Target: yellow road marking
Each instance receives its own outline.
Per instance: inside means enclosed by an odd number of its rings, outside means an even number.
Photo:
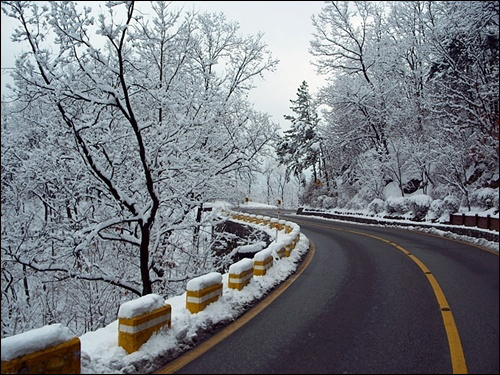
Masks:
[[[400,251],[409,256],[412,261],[416,263],[426,276],[435,294],[441,313],[448,340],[450,351],[452,366],[454,374],[467,374],[467,368],[459,334],[450,308],[446,298],[439,284],[428,268],[415,256],[410,252],[401,246],[387,239],[366,233],[357,231],[344,229],[328,225],[321,225],[308,222],[309,225],[327,229],[336,230],[361,235],[382,241],[396,248]]]
[[[315,253],[315,244],[309,239],[310,247],[307,256],[294,274],[277,287],[273,292],[235,321],[213,336],[195,347],[158,370],[153,374],[171,374],[183,367],[213,347],[233,333],[247,323],[276,299],[280,295],[296,280],[309,264]]]

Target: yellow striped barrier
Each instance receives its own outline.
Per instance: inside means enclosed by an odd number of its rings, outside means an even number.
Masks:
[[[208,305],[213,302],[217,301],[222,294],[222,275],[217,272],[212,272],[190,280],[187,284],[186,301],[186,308],[193,314],[201,311]]]
[[[285,226],[286,222],[285,220],[279,220],[278,223],[278,229],[281,230],[285,230]]]
[[[252,260],[248,258],[244,258],[230,266],[228,272],[229,272],[228,279],[228,288],[240,290],[249,283],[253,275],[253,268],[254,264]]]
[[[286,248],[286,238],[280,238],[276,243],[276,240],[271,243],[268,248],[269,250],[270,248],[271,252],[275,252],[277,256],[281,259],[285,256]]]
[[[288,237],[285,244],[285,256],[288,257],[291,255],[291,251],[293,250],[295,246],[292,238]]]
[[[81,365],[80,361],[81,353],[81,348],[80,339],[70,334],[69,329],[59,324],[53,324],[5,338],[1,340],[1,374],[14,373],[47,374],[81,374]]]
[[[249,258],[251,254],[252,256],[256,253],[267,247],[267,246],[266,242],[262,241],[260,241],[255,243],[246,245],[239,246],[236,250],[236,253],[241,256]]]
[[[165,303],[164,299],[160,296],[156,294],[149,294],[128,302],[121,304],[118,314],[118,345],[126,350],[129,354],[136,351],[157,331],[165,326],[171,327],[171,306]]]
[[[265,275],[268,269],[272,266],[273,262],[272,249],[268,248],[262,250],[254,255],[253,261],[254,265],[254,276],[261,276]]]
[[[278,219],[274,218],[271,218],[270,221],[270,227],[271,229],[278,228]]]

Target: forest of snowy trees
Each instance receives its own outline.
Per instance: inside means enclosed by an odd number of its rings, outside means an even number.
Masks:
[[[268,114],[256,111],[246,98],[254,80],[280,68],[260,35],[241,36],[238,25],[218,14],[180,12],[168,2],[151,2],[154,16],[145,18],[138,2],[108,2],[106,11],[98,16],[72,2],[48,2],[2,1],[2,11],[19,22],[12,38],[25,48],[13,71],[12,97],[2,101],[1,139],[2,239],[2,338],[51,323],[62,323],[78,335],[113,322],[120,304],[138,296],[154,292],[166,297],[180,293],[189,279],[223,266],[231,260],[214,256],[211,227],[218,219],[202,209],[215,200],[239,202],[250,193],[256,173],[263,175],[263,197],[285,197],[287,184],[300,184],[300,202],[322,208],[381,206],[387,186],[396,186],[402,197],[419,191],[444,205],[476,205],[498,208],[498,67],[498,2],[418,2],[328,2],[312,20],[317,32],[311,36],[311,52],[319,73],[328,77],[328,85],[313,95],[305,81],[298,89],[297,98],[292,98],[291,128],[281,136]]]
[[[439,217],[440,210],[456,211],[461,207],[476,206],[484,210],[495,209],[498,213],[499,156],[499,3],[494,1],[468,1],[340,2],[326,2],[320,14],[313,16],[315,29],[310,50],[319,73],[328,77],[328,84],[315,96],[310,93],[306,81],[298,88],[296,99],[291,100],[295,116],[286,116],[292,123],[278,147],[279,158],[288,168],[288,173],[301,179],[303,190],[300,203],[322,208],[343,208],[356,210],[368,207],[373,214],[384,209],[402,214],[412,199],[386,200],[390,196],[404,197],[418,193],[422,196],[416,201],[433,207]],[[303,171],[311,170],[312,178],[306,181]],[[322,113],[323,121],[319,120],[318,113]]]
[[[270,141],[276,136],[277,125],[270,122],[267,114],[257,112],[245,98],[254,78],[275,69],[277,62],[259,36],[240,36],[237,24],[230,22],[221,14],[181,14],[165,2],[152,2],[154,18],[144,19],[134,2],[108,2],[108,12],[94,19],[86,8],[81,13],[75,3],[63,1],[44,4],[36,2],[2,2],[2,10],[20,22],[13,39],[24,44],[26,52],[18,58],[14,72],[14,99],[2,105],[2,336],[53,323],[61,323],[79,333],[95,329],[114,320],[120,303],[148,293],[177,294],[189,279],[215,269],[223,259],[216,259],[211,251],[211,232],[206,230],[217,218],[202,214],[203,205],[217,199],[229,200],[238,194],[241,176],[252,171],[269,150]]]

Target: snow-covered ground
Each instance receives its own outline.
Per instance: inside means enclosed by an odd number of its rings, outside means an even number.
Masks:
[[[277,209],[278,207],[274,205],[272,205],[261,203],[249,201],[250,202],[241,203],[239,206],[239,207],[244,208],[270,208]]]
[[[118,344],[118,320],[99,330],[87,333],[80,337],[82,353],[82,373],[142,373],[154,371],[167,358],[172,359],[199,343],[201,338],[211,333],[216,324],[232,322],[254,303],[261,299],[274,287],[283,281],[297,269],[300,260],[309,248],[309,240],[302,234],[300,240],[288,258],[275,259],[273,265],[264,276],[254,276],[246,286],[240,291],[228,288],[228,274],[223,274],[223,295],[215,302],[209,305],[201,312],[192,315],[186,308],[186,293],[166,300],[172,309],[171,328],[162,330],[155,334],[136,352],[128,354]]]

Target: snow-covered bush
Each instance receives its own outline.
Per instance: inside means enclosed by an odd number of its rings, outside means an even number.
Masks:
[[[372,200],[368,206],[368,209],[369,213],[375,214],[379,214],[383,212],[385,209],[385,203],[382,199],[376,198]]]
[[[450,216],[449,215],[458,211],[460,206],[460,201],[456,196],[450,195],[442,199],[437,199],[433,200],[425,217],[425,220],[432,221],[445,222],[449,221]]]
[[[487,188],[483,188],[470,193],[470,205],[480,208],[484,210],[488,210],[494,207],[498,209],[498,203],[499,197],[498,199],[499,192],[498,194],[498,189]],[[496,202],[496,207],[495,205]]]
[[[329,209],[336,207],[337,202],[335,198],[325,195],[321,195],[317,197],[315,201],[315,205],[320,208]]]
[[[432,198],[430,196],[423,194],[412,195],[414,196],[404,197],[389,197],[386,201],[386,211],[391,215],[397,215],[406,216],[413,219],[420,220],[424,219],[428,212],[432,202]]]
[[[443,199],[443,203],[442,205],[443,213],[441,214],[448,213],[453,213],[458,212],[458,211],[460,207],[460,199],[453,195],[448,195]]]
[[[404,197],[388,197],[385,203],[386,209],[386,210],[389,215],[403,215],[409,212],[410,211],[408,198]]]
[[[412,214],[414,219],[421,220],[425,218],[428,212],[432,202],[432,198],[428,195],[422,194],[416,194],[408,197],[408,203],[409,209]]]
[[[352,199],[352,200],[348,202],[345,206],[346,209],[356,211],[365,210],[369,203],[358,194],[356,194]]]
[[[428,221],[432,221],[438,219],[442,216],[443,212],[443,200],[441,199],[436,199],[432,201],[432,202],[425,218]]]

